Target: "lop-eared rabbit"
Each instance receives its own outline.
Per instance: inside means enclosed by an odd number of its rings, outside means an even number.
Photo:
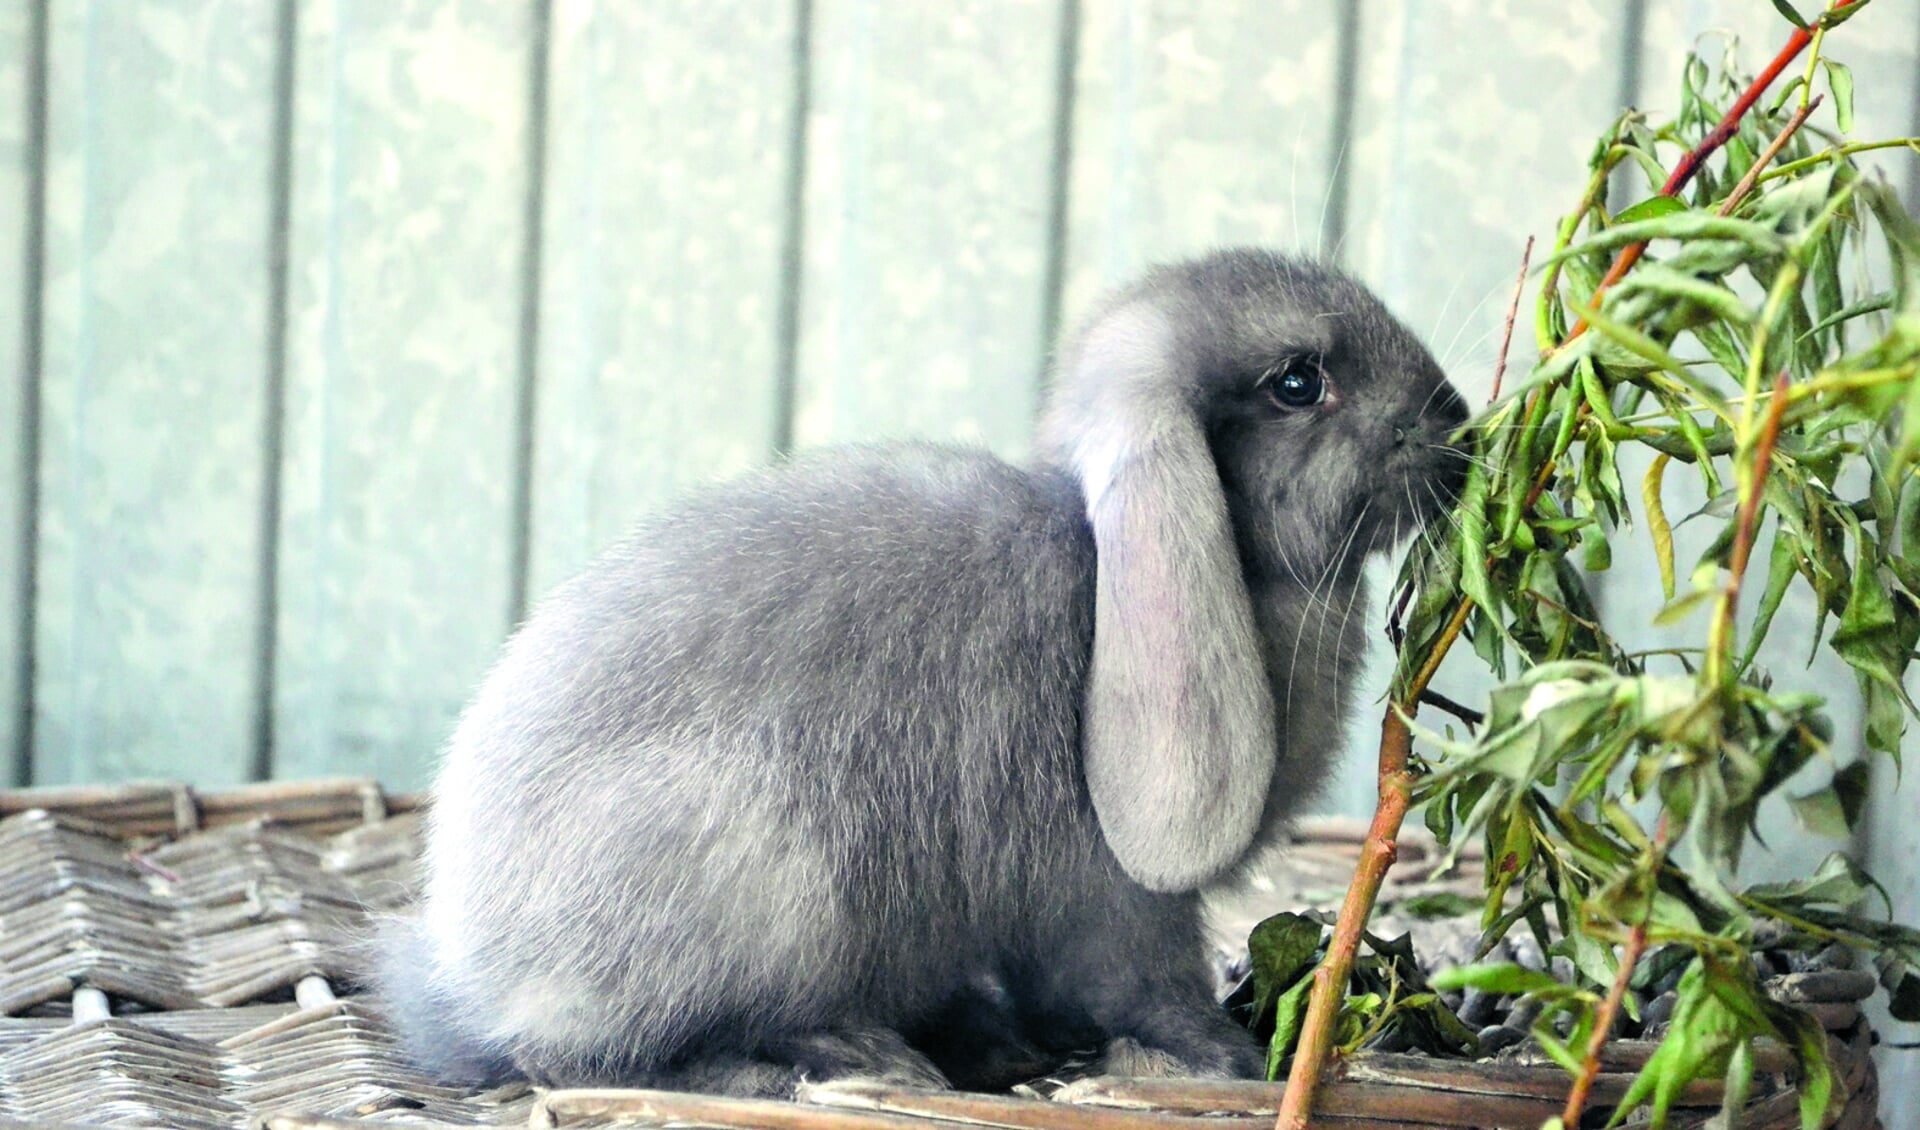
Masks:
[[[1200,890],[1233,874],[1326,779],[1364,646],[1363,560],[1438,514],[1457,493],[1467,464],[1448,439],[1467,411],[1426,348],[1364,288],[1331,268],[1261,250],[1231,250],[1160,269],[1106,299],[1059,353],[1030,465],[1015,467],[982,451],[916,443],[826,451],[707,490],[650,520],[543,601],[507,646],[452,735],[430,813],[423,908],[384,935],[380,987],[410,1056],[445,1081],[649,1086],[756,1095],[789,1095],[797,1083],[859,1074],[923,1084],[997,1085],[1065,1050],[1117,1042],[1166,1069],[1219,1077],[1257,1074],[1262,1054],[1213,999],[1201,931]]]

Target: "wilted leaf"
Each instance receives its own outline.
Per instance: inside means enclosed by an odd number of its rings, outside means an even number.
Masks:
[[[1643,480],[1641,493],[1646,520],[1659,568],[1663,594],[1666,600],[1672,601],[1675,591],[1675,573],[1672,528],[1664,510],[1662,491],[1665,470],[1672,458],[1663,452],[1653,460]]]
[[[1789,803],[1796,817],[1805,828],[1819,836],[1840,839],[1850,835],[1851,825],[1836,793],[1831,787],[1824,787],[1811,793],[1789,799]]]
[[[1300,914],[1282,913],[1263,920],[1254,927],[1248,941],[1255,987],[1254,1019],[1257,1024],[1281,994],[1312,971],[1324,928],[1317,922]]]

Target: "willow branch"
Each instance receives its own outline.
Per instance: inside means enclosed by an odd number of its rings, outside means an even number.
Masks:
[[[1758,182],[1762,173],[1804,123],[1810,115],[1824,100],[1824,96],[1817,96],[1800,106],[1767,148],[1753,164],[1718,210],[1720,216],[1730,216]]]
[[[1383,720],[1378,759],[1379,799],[1360,861],[1337,920],[1327,953],[1315,971],[1307,1010],[1276,1123],[1276,1130],[1306,1130],[1317,1088],[1332,1047],[1335,1023],[1346,992],[1357,947],[1387,871],[1395,857],[1397,840],[1411,797],[1412,781],[1408,766],[1411,750],[1410,720],[1430,679],[1463,630],[1473,605],[1463,594],[1428,657],[1403,693],[1390,704]],[[1736,134],[1742,118],[1813,37],[1803,29],[1796,29],[1784,46],[1705,138],[1682,157],[1663,186],[1662,194],[1675,195],[1693,178],[1703,162]],[[1646,249],[1644,241],[1622,248],[1591,298],[1595,309],[1608,288],[1625,275]],[[1551,481],[1555,464],[1549,457],[1535,482],[1527,510]],[[1584,332],[1588,325],[1582,317],[1555,348],[1563,348]],[[1838,0],[1834,8],[1846,7],[1856,0]]]
[[[1648,925],[1652,912],[1652,895],[1650,893],[1647,910],[1631,928],[1621,956],[1615,979],[1596,1013],[1580,1071],[1570,1089],[1562,1117],[1563,1127],[1577,1128],[1601,1068],[1603,1053],[1630,985],[1634,971],[1648,945]],[[1664,860],[1669,832],[1669,817],[1662,813],[1650,852],[1650,871],[1656,875]]]
[[[1675,164],[1661,190],[1661,195],[1676,196],[1701,168],[1705,160],[1735,136],[1745,115],[1778,77],[1812,41],[1812,32],[1797,27],[1768,66],[1753,81],[1708,134]],[[1645,241],[1622,248],[1591,300],[1596,308],[1602,293],[1624,276],[1646,249]],[[1561,344],[1562,348],[1585,332],[1587,324],[1583,318],[1575,324]],[[1832,6],[1836,9],[1849,6],[1857,0],[1840,0]]]
[[[1715,609],[1715,615],[1709,629],[1709,643],[1705,661],[1705,674],[1709,684],[1718,684],[1731,670],[1733,624],[1758,525],[1759,511],[1788,396],[1789,376],[1783,371],[1776,378],[1771,399],[1754,441],[1753,463],[1739,501],[1734,538],[1729,561],[1729,576]]]

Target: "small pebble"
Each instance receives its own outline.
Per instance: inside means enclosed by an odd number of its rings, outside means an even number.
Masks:
[[[1525,1032],[1516,1028],[1504,1025],[1492,1025],[1482,1029],[1477,1033],[1482,1055],[1494,1055],[1507,1048],[1522,1043],[1526,1038]]]
[[[1849,970],[1855,968],[1857,956],[1853,950],[1837,942],[1827,946],[1813,955],[1809,962],[1809,966],[1814,969]]]
[[[1675,968],[1659,979],[1653,987],[1656,994],[1670,995],[1675,992],[1685,972],[1687,966],[1683,964]]]
[[[1516,1001],[1504,1021],[1505,1025],[1524,1031],[1531,1026],[1542,1010],[1541,1002],[1526,996]]]
[[[1677,1002],[1677,993],[1668,990],[1658,996],[1645,1006],[1642,1013],[1642,1019],[1645,1030],[1651,1031],[1658,1026],[1663,1027],[1671,1018]]]
[[[1470,1027],[1479,1028],[1492,1024],[1497,1017],[1500,998],[1494,994],[1475,988],[1469,988],[1464,995],[1464,999],[1458,1009],[1458,1014],[1461,1020]]]
[[[1549,970],[1554,979],[1564,984],[1573,984],[1576,976],[1576,969],[1571,959],[1564,956],[1554,956],[1549,963]]]
[[[1538,971],[1546,968],[1546,961],[1538,945],[1529,931],[1509,936],[1511,959],[1516,963],[1527,969]]]
[[[1877,977],[1868,972],[1844,969],[1831,969],[1822,971],[1790,974],[1769,980],[1766,985],[1769,994],[1777,1000],[1796,1003],[1837,1003],[1863,1000],[1871,996],[1878,985]]]

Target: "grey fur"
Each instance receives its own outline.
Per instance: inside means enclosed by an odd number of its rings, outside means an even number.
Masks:
[[[1159,270],[1107,302],[1061,353],[1033,467],[1020,470],[983,453],[915,443],[827,452],[713,489],[652,520],[546,599],[508,646],[450,740],[431,818],[423,917],[389,929],[380,981],[409,1051],[446,1079],[490,1081],[514,1068],[545,1083],[670,1086],[764,1095],[847,1073],[984,1086],[1013,1080],[1066,1050],[1125,1038],[1198,1074],[1246,1075],[1261,1064],[1255,1046],[1213,1003],[1202,952],[1198,888],[1232,873],[1323,780],[1362,650],[1362,559],[1430,516],[1457,489],[1464,463],[1443,445],[1465,410],[1426,351],[1366,290],[1329,268],[1245,249]],[[1321,357],[1333,392],[1321,409],[1282,409],[1261,384],[1291,357]]]

